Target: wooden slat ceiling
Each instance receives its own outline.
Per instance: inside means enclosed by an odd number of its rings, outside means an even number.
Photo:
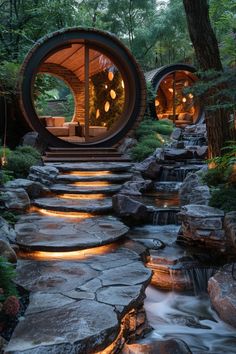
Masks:
[[[68,69],[74,73],[81,81],[84,81],[84,44],[73,44],[65,48],[60,50],[50,56],[46,59],[45,63],[50,64],[48,63],[58,64]],[[90,77],[99,72],[103,70],[112,66],[112,62],[104,55],[94,50],[90,49],[89,52],[89,63],[90,61],[89,70],[89,75]]]

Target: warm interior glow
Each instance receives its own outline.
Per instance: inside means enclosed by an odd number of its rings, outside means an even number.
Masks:
[[[114,90],[110,90],[110,95],[112,99],[115,99],[116,97],[116,92]]]
[[[125,85],[124,87],[124,81],[122,79],[121,84],[121,85],[124,90]]]
[[[58,198],[63,199],[76,199],[81,200],[100,199],[104,199],[106,196],[103,194],[61,194],[63,195],[58,195]]]
[[[173,93],[173,88],[168,88],[168,91],[172,93]]]
[[[183,97],[182,102],[186,103],[185,102],[187,101],[186,97]]]
[[[107,186],[111,185],[111,183],[107,181],[93,181],[89,182],[85,181],[86,182],[75,182],[72,184],[73,186],[90,187],[100,187]]]
[[[6,156],[2,156],[1,159],[1,166],[5,166],[7,163],[7,161]]]
[[[190,93],[189,96],[190,99],[193,99],[194,95],[193,97],[193,94]]]
[[[105,254],[114,251],[119,246],[116,244],[110,244],[104,246],[96,247],[88,249],[76,251],[60,252],[55,252],[33,251],[26,252],[22,251],[19,251],[18,256],[19,258],[24,259],[30,259],[46,261],[55,260],[82,260],[90,258],[96,256]]]
[[[97,109],[96,114],[96,115],[97,120],[100,116],[100,113],[99,109]]]
[[[106,101],[104,108],[105,112],[108,112],[110,108],[110,104],[109,101]]]
[[[108,78],[111,82],[113,80],[114,76],[113,72],[111,71],[109,71],[108,74]]]
[[[111,172],[109,171],[72,171],[68,173],[65,174],[71,175],[82,176],[80,177],[85,176],[102,176],[111,174]]]
[[[160,104],[159,100],[157,98],[155,101],[155,105],[157,108]]]

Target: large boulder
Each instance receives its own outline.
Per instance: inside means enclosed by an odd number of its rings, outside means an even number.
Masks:
[[[45,194],[48,190],[41,183],[29,180],[30,179],[15,179],[15,180],[7,182],[5,185],[5,188],[10,189],[16,189],[21,188],[25,189],[31,199],[37,198],[45,195]]]
[[[21,143],[21,145],[25,146],[31,146],[35,148],[41,152],[43,152],[44,151],[46,147],[45,142],[40,136],[37,132],[27,132],[23,137]]]
[[[134,167],[135,170],[141,172],[144,177],[152,179],[156,179],[160,177],[162,169],[162,167],[160,163],[164,161],[164,150],[161,148],[157,148],[153,154],[140,163],[136,163]]]
[[[54,183],[59,173],[58,169],[52,166],[33,166],[30,168],[30,172],[28,176],[28,179],[34,181],[39,182],[44,185],[48,187]]]
[[[129,154],[130,151],[132,147],[133,147],[137,144],[137,140],[136,139],[127,137],[127,138],[124,139],[121,144],[118,148],[118,151],[123,154]]]
[[[30,207],[30,200],[27,192],[22,188],[13,189],[9,188],[11,189],[5,189],[2,193],[1,198],[5,207],[5,208],[13,210],[22,211],[24,211]]]
[[[117,215],[124,219],[129,223],[141,223],[147,221],[149,216],[148,207],[142,203],[139,202],[123,194],[118,194],[112,197],[113,208]]]
[[[7,241],[5,242],[10,242],[14,243],[15,241],[16,234],[14,229],[10,226],[4,218],[0,217],[0,240]]]
[[[178,235],[178,241],[186,244],[190,246],[203,247],[213,251],[222,253],[226,252],[227,246],[227,242],[223,228],[224,212],[218,209],[203,205],[191,204],[183,207],[178,215],[181,222],[181,231],[182,233]]]
[[[17,262],[17,257],[14,251],[11,247],[6,241],[2,240],[0,240],[0,256],[5,258],[8,262],[15,263]]]
[[[179,191],[180,205],[183,206],[189,204],[194,204],[207,205],[209,204],[210,196],[210,191],[208,186],[203,184],[199,175],[200,174],[194,173],[188,173],[181,186]]]
[[[227,267],[225,266],[222,270],[218,272],[209,280],[208,285],[208,290],[211,302],[214,308],[217,312],[220,318],[231,325],[236,327],[236,281],[232,275],[232,265]]]
[[[175,140],[180,140],[180,139],[182,135],[182,129],[180,128],[175,128],[171,134],[170,139]]]
[[[204,137],[207,133],[206,124],[197,124],[195,125],[189,125],[185,127],[184,132],[184,133],[189,134],[200,135],[204,135]]]
[[[122,352],[122,354],[138,354],[136,353],[143,354],[191,354],[191,352],[189,348],[185,342],[181,340],[177,339],[170,339],[166,340],[153,340],[147,341],[149,340],[144,340],[142,343],[126,344]]]
[[[137,174],[135,174],[132,179],[133,180],[124,183],[119,192],[119,194],[131,195],[136,196],[141,196],[142,194],[143,193],[151,189],[153,185],[151,180],[146,180]]]

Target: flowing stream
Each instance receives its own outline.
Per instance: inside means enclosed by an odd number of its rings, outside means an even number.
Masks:
[[[187,343],[193,354],[203,354],[207,353],[214,354],[236,354],[236,330],[219,319],[216,313],[211,307],[209,299],[206,294],[195,296],[192,294],[160,291],[150,285],[146,291],[145,308],[149,322],[153,329],[149,336],[139,342],[148,342],[163,339],[176,338],[181,339]]]

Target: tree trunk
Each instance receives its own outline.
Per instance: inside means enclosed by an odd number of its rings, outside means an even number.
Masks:
[[[223,71],[217,40],[214,32],[211,26],[209,15],[209,6],[207,0],[183,0],[184,7],[185,9],[190,37],[195,50],[196,55],[200,68],[205,71],[212,69],[218,71]],[[209,158],[221,155],[221,150],[227,140],[233,139],[230,129],[229,118],[229,112],[224,109],[219,109],[215,112],[206,114],[206,121],[208,137],[208,152]],[[212,104],[213,102],[208,101],[207,104]]]
[[[223,69],[222,64],[220,59],[220,55],[217,40],[215,34],[211,26],[209,15],[209,6],[207,0],[183,0],[184,7],[186,12],[188,28],[190,37],[193,44],[198,62],[202,70],[214,69],[218,71],[222,71]]]

